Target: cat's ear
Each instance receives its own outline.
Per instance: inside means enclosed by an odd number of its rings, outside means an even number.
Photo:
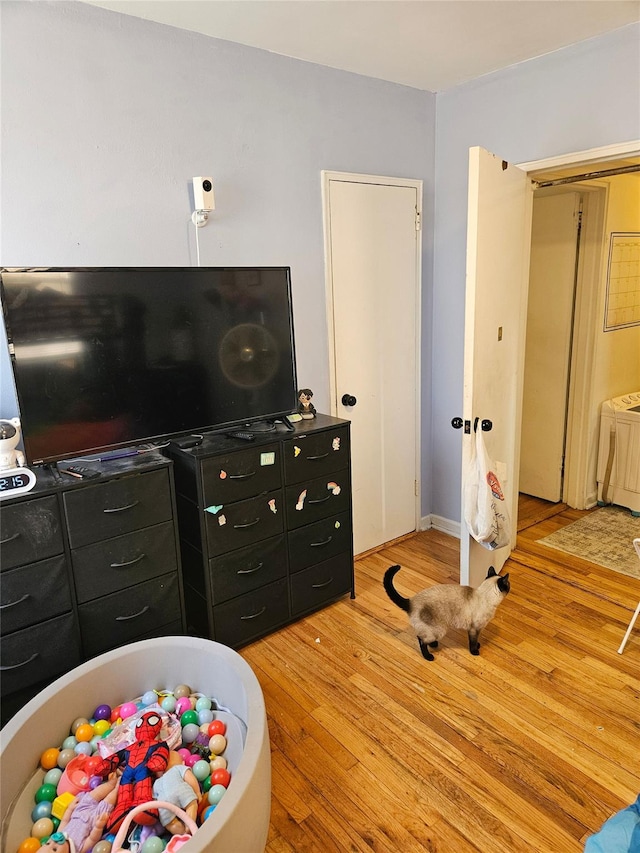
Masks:
[[[502,592],[507,593],[510,591],[509,572],[503,576],[499,576],[497,581],[498,589]]]
[[[497,574],[494,567],[492,565],[488,570],[487,578],[490,578],[496,576]]]

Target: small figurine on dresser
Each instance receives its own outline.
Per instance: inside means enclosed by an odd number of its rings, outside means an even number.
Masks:
[[[313,392],[307,388],[303,388],[298,391],[298,411],[303,419],[311,419],[316,417],[316,410],[311,401],[313,397]]]

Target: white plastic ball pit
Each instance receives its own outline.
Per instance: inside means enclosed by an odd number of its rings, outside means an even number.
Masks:
[[[271,797],[271,758],[265,706],[261,688],[251,668],[234,650],[215,642],[195,637],[174,636],[141,641],[94,658],[53,682],[20,710],[0,731],[0,849],[5,853],[15,853],[23,839],[30,835],[34,793],[40,785],[43,773],[38,764],[43,750],[61,743],[72,720],[82,714],[89,714],[101,703],[118,704],[140,695],[150,688],[171,690],[183,682],[229,709],[246,724],[246,739],[243,753],[228,789],[215,811],[184,847],[185,853],[264,853],[269,828]]]

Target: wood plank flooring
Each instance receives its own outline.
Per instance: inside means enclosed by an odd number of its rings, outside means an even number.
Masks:
[[[396,562],[403,565],[395,583],[407,596],[435,582],[452,582],[458,579],[459,541],[433,530],[420,533],[356,561],[356,599],[346,598],[241,650],[261,683],[267,708],[272,751],[272,812],[267,853],[327,853],[345,851],[460,853],[576,853],[583,850],[584,840],[612,814],[634,801],[640,789],[640,629],[634,629],[622,656],[616,651],[640,595],[639,581],[538,545],[535,541],[584,514],[559,505],[555,514],[534,505],[510,560],[511,592],[484,633],[480,657],[470,656],[463,631],[450,631],[430,663],[422,658],[405,614],[388,600],[380,582],[385,569]]]

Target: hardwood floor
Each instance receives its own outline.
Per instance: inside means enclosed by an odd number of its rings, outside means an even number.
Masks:
[[[622,656],[616,652],[640,594],[638,581],[541,546],[535,540],[582,515],[559,505],[560,512],[524,527],[509,563],[511,591],[484,632],[480,657],[470,656],[463,631],[450,631],[430,663],[422,658],[405,614],[386,598],[381,582],[384,570],[394,562],[403,565],[395,583],[407,596],[432,583],[458,580],[459,541],[431,529],[356,561],[356,599],[345,599],[241,650],[263,686],[272,746],[272,813],[267,853],[326,853],[344,851],[475,853],[576,853],[609,816],[634,801],[640,789],[640,629],[634,629]]]

